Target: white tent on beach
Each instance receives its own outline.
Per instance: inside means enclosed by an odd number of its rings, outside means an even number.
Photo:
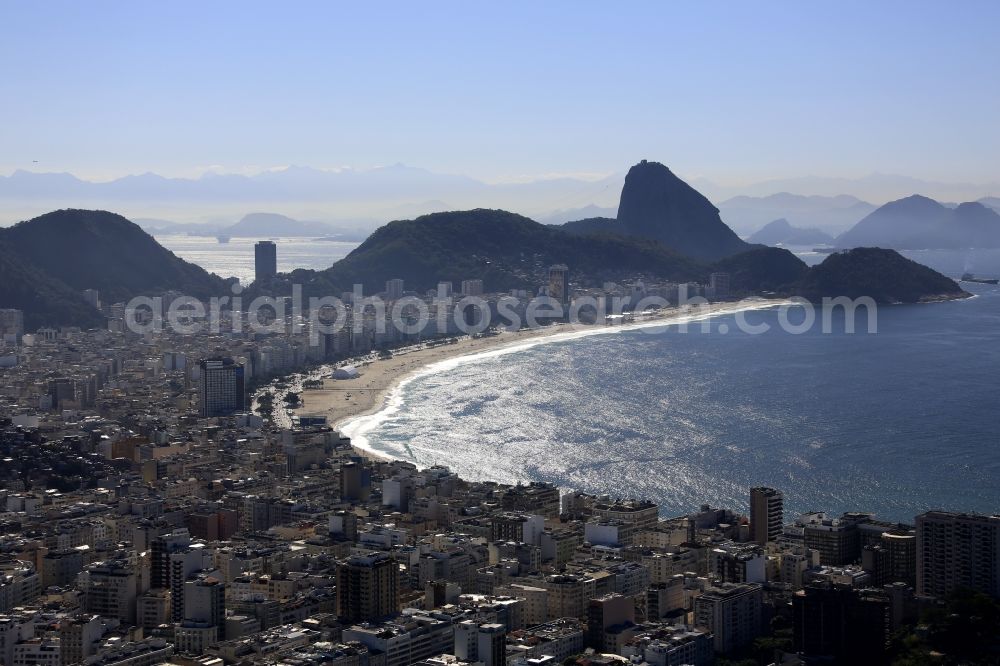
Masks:
[[[352,365],[346,365],[334,370],[333,375],[333,379],[338,380],[354,379],[360,376],[356,367]]]

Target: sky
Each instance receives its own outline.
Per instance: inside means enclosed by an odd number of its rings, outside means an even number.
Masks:
[[[995,181],[999,139],[1000,2],[707,3],[703,2],[435,2],[431,3],[273,2],[0,2],[0,175],[22,168],[102,179],[150,171],[171,176],[196,176],[209,169],[244,173],[286,165],[363,168],[398,163],[499,182],[563,175],[597,176],[620,172],[641,158],[660,160],[683,173],[729,184],[803,175],[858,176],[877,171],[947,181]]]

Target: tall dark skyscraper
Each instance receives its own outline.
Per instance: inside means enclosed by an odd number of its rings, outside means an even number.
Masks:
[[[775,489],[766,487],[753,487],[750,492],[750,526],[753,541],[762,544],[775,540],[782,533],[783,523],[783,496],[781,492]]]
[[[273,241],[260,241],[255,244],[255,281],[269,280],[277,274],[276,245]]]
[[[826,585],[815,583],[795,593],[792,598],[795,650],[809,659],[804,663],[834,663],[838,664],[857,663],[885,663],[883,657],[891,625],[890,600],[879,590],[860,591],[843,586]]]
[[[568,267],[563,264],[558,264],[550,267],[549,272],[548,295],[553,298],[561,302],[567,301],[567,277]]]
[[[200,412],[203,417],[222,416],[246,410],[244,367],[230,358],[215,358],[198,361],[201,372],[200,385]]]
[[[337,614],[340,621],[352,623],[377,620],[397,613],[399,609],[399,568],[395,559],[384,553],[371,553],[367,555],[355,555],[337,567]]]
[[[186,529],[181,528],[167,534],[162,534],[154,538],[151,543],[151,580],[151,587],[155,589],[164,589],[169,587],[170,583],[169,577],[170,573],[170,555],[186,548],[191,544],[191,536]]]
[[[1000,598],[1000,516],[994,516],[936,511],[929,511],[916,517],[916,571],[917,595],[945,598],[958,589],[973,590]]]

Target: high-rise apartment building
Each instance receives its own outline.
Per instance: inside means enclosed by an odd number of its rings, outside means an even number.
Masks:
[[[150,547],[150,587],[154,589],[164,589],[170,586],[170,554],[184,550],[191,544],[191,537],[189,531],[185,528],[178,528],[169,533],[158,535],[151,540]]]
[[[654,529],[657,524],[659,513],[658,505],[648,500],[620,500],[613,502],[596,502],[592,508],[594,517],[601,520],[617,521],[634,526],[636,531]]]
[[[712,272],[710,276],[709,286],[712,291],[715,298],[727,298],[730,294],[730,274],[726,272]]]
[[[458,660],[470,663],[481,663],[487,666],[501,666],[505,664],[506,644],[506,625],[495,623],[480,624],[471,620],[466,620],[455,625],[454,632],[454,647],[453,652]]]
[[[750,489],[750,526],[753,541],[762,545],[775,540],[782,533],[783,525],[783,494],[774,488],[764,487],[755,487]]]
[[[975,590],[1000,599],[1000,516],[931,511],[916,517],[916,594],[943,598],[960,588]]]
[[[480,279],[474,279],[472,280],[463,280],[461,283],[461,293],[465,296],[481,296],[483,293],[483,281]]]
[[[220,639],[224,638],[225,624],[225,584],[215,575],[200,575],[193,579],[186,581],[184,585],[183,621],[214,626]]]
[[[587,610],[587,645],[600,652],[614,652],[616,647],[613,634],[615,629],[620,629],[635,623],[635,605],[632,598],[618,594],[609,594],[589,600]]]
[[[99,295],[99,291],[95,289],[86,289],[81,292],[84,300],[94,308],[100,309],[101,305]]]
[[[477,660],[487,666],[504,666],[506,662],[506,628],[503,624],[495,623],[487,623],[479,626],[477,640]]]
[[[397,300],[402,297],[404,289],[404,281],[401,279],[395,278],[397,279],[391,279],[386,282],[385,292],[388,300]]]
[[[64,619],[59,624],[59,641],[61,656],[63,664],[74,664],[83,662],[85,658],[94,655],[105,629],[105,625],[100,616],[95,614],[91,615],[81,613]]]
[[[881,586],[888,583],[899,582],[915,587],[916,559],[916,533],[887,532],[882,533],[878,543],[867,545],[862,548],[862,567],[872,575],[872,581],[875,586]]]
[[[341,465],[340,472],[341,499],[355,501],[365,501],[371,494],[371,474],[369,469],[363,465],[356,462],[346,462]]]
[[[185,598],[187,590],[186,583],[201,572],[211,571],[212,561],[211,553],[204,548],[204,544],[197,543],[183,550],[170,554],[170,612],[172,621],[179,622],[184,619],[185,605]]]
[[[200,386],[200,413],[202,417],[224,416],[245,410],[246,402],[244,370],[243,366],[230,358],[215,358],[198,361],[201,373]]]
[[[848,587],[816,583],[796,592],[792,599],[794,642],[796,652],[807,659],[805,663],[847,664],[852,663],[882,663],[891,628],[890,604],[888,599],[878,590],[859,591]]]
[[[369,554],[352,556],[337,568],[337,613],[339,621],[346,623],[373,621],[393,615],[399,611],[399,565],[389,554],[373,552]]]
[[[728,653],[747,645],[760,635],[762,629],[763,605],[763,590],[759,584],[724,584],[708,588],[700,596],[696,597],[694,605],[695,624],[711,631],[714,636],[716,653]]]
[[[83,610],[108,618],[115,618],[124,623],[134,624],[136,617],[136,604],[138,577],[135,564],[125,559],[113,559],[92,565],[79,575],[78,585],[82,593],[83,601]]]
[[[0,336],[5,335],[13,335],[19,337],[24,334],[24,320],[23,311],[16,309],[6,308],[0,310]]]
[[[666,581],[654,583],[647,588],[646,595],[647,618],[651,621],[664,619],[673,616],[683,615],[687,607],[687,596],[685,588],[685,576],[681,574],[675,574]]]
[[[548,282],[548,296],[555,299],[561,303],[566,301],[568,296],[567,289],[567,277],[568,267],[563,264],[557,264],[549,267]]]
[[[269,280],[277,275],[276,244],[272,241],[258,241],[255,245],[255,281],[259,282]]]
[[[857,513],[846,513],[838,518],[831,518],[821,512],[817,514],[808,514],[799,519],[803,527],[803,541],[806,546],[820,553],[820,564],[824,565],[839,566],[853,563],[860,559],[861,550],[859,526],[872,520],[871,514]]]
[[[493,517],[491,521],[491,541],[506,541],[521,542],[539,546],[540,539],[545,526],[544,517],[535,515],[516,513],[503,513]]]

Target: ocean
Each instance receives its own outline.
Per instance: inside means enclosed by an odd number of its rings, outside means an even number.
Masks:
[[[880,307],[877,334],[867,334],[863,321],[848,335],[840,314],[828,335],[817,328],[798,336],[781,331],[776,310],[748,313],[749,323],[768,323],[772,328],[763,335],[740,334],[733,315],[714,317],[706,334],[696,323],[684,334],[675,327],[626,331],[525,344],[512,353],[488,352],[435,365],[397,388],[383,411],[350,421],[344,428],[360,445],[420,465],[445,464],[465,478],[509,482],[539,480],[586,492],[654,499],[664,515],[680,515],[705,504],[747,510],[748,487],[766,484],[784,490],[787,512],[869,510],[886,519],[907,521],[928,508],[999,513],[1000,504],[1000,287],[966,284],[976,298],[943,303]],[[904,254],[953,276],[967,271],[1000,278],[1000,251],[917,251]],[[199,257],[167,244],[175,252],[218,273],[252,272],[252,242],[247,241],[249,263],[237,270],[229,248],[202,248]],[[323,267],[332,261],[326,249],[302,247],[302,266]],[[810,264],[825,258],[803,248],[799,255]],[[279,243],[279,269],[289,266]]]
[[[772,325],[765,335],[739,334],[733,315],[712,318],[708,334],[693,324],[685,334],[673,327],[654,333],[644,329],[542,343],[508,354],[488,353],[438,366],[402,385],[382,412],[348,422],[343,430],[364,447],[421,465],[444,464],[466,478],[510,482],[540,480],[591,493],[654,499],[666,516],[687,513],[704,503],[745,510],[751,485],[768,485],[784,490],[788,512],[870,510],[887,519],[908,521],[928,507],[1000,513],[1000,395],[997,391],[1000,366],[1000,288],[976,286],[977,298],[945,303],[879,308],[877,334],[868,335],[861,321],[854,334],[845,334],[841,315],[831,333],[788,334],[779,329],[775,310],[748,313],[747,321]]]

